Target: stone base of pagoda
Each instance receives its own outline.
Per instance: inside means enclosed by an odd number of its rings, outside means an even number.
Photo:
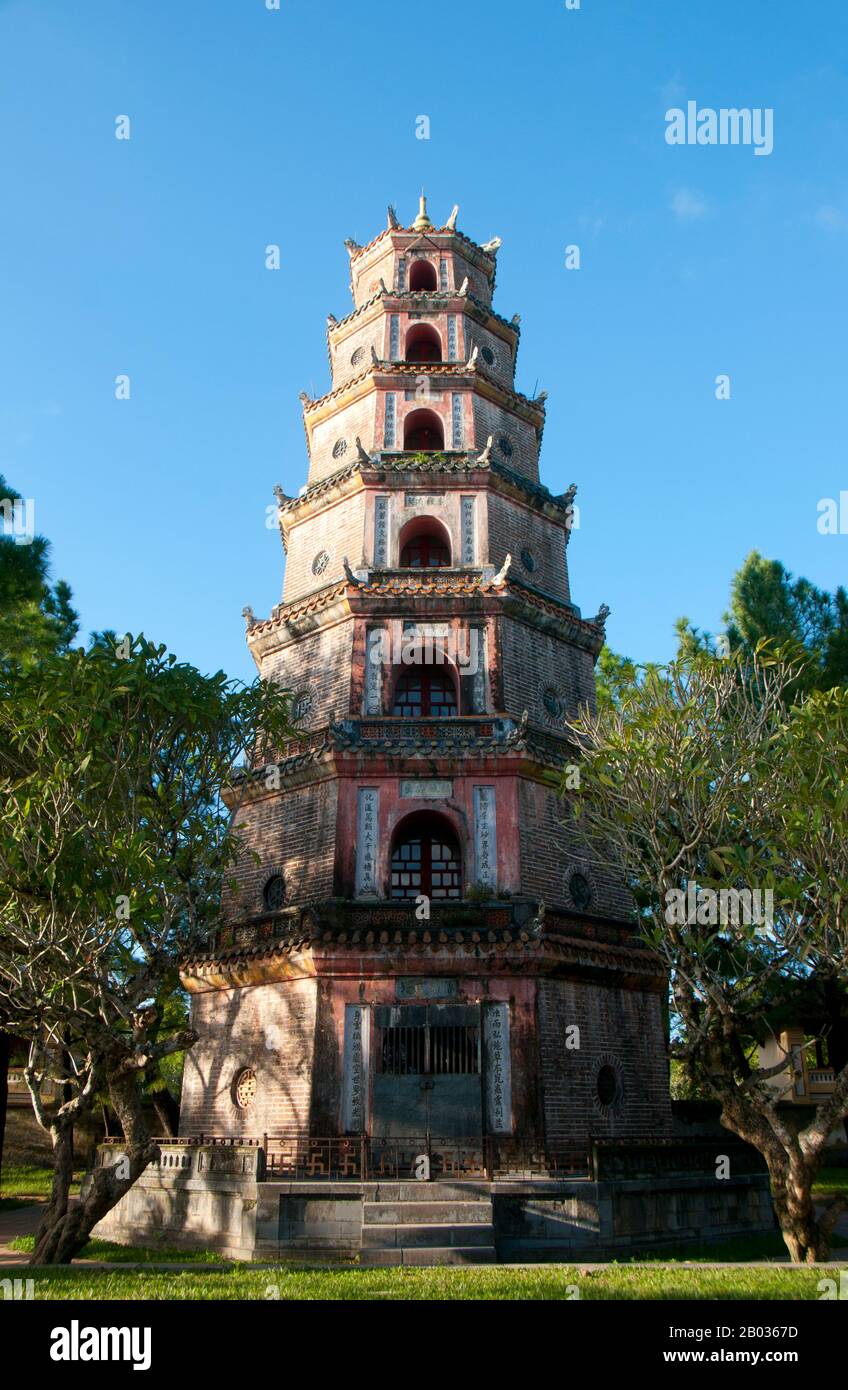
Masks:
[[[684,1171],[689,1160],[669,1162],[670,1150],[664,1149],[655,1174],[612,1178],[445,1178],[430,1180],[371,1180],[329,1177],[281,1181],[262,1176],[261,1149],[245,1146],[227,1148],[185,1145],[162,1154],[171,1161],[151,1168],[94,1231],[96,1236],[130,1246],[213,1250],[230,1259],[265,1262],[347,1263],[385,1266],[618,1259],[772,1231],[776,1228],[766,1174],[741,1171],[721,1180],[702,1172]],[[644,1148],[636,1165],[644,1170]]]

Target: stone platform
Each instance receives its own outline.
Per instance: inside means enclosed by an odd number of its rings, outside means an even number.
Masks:
[[[739,1171],[727,1180],[692,1172],[647,1172],[644,1153],[634,1162],[644,1170],[635,1176],[606,1176],[604,1163],[597,1163],[595,1177],[569,1179],[392,1181],[325,1178],[291,1181],[265,1180],[261,1150],[254,1147],[220,1149],[195,1145],[190,1152],[163,1151],[161,1163],[148,1169],[121,1202],[95,1229],[96,1236],[123,1244],[214,1250],[240,1260],[353,1262],[365,1265],[421,1265],[617,1258],[775,1230],[768,1180],[764,1173]],[[626,1171],[620,1153],[610,1166],[616,1174]],[[111,1162],[118,1151],[113,1147],[105,1152]]]

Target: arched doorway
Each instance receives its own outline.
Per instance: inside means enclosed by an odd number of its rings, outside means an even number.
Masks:
[[[411,451],[432,452],[444,449],[444,429],[441,419],[434,411],[427,409],[417,409],[409,413],[404,420],[404,450]]]
[[[431,262],[424,260],[416,260],[411,266],[409,272],[409,291],[435,291],[438,286],[436,268]]]
[[[437,330],[430,324],[419,323],[412,326],[407,334],[405,346],[405,358],[406,362],[433,363],[442,361],[442,344]]]
[[[412,519],[402,528],[399,539],[399,563],[401,567],[423,568],[440,567],[449,567],[451,563],[450,537],[446,527],[434,517],[418,517]]]
[[[407,817],[396,830],[392,843],[390,867],[390,897],[394,900],[415,900],[422,894],[433,900],[458,899],[462,898],[462,868],[461,851],[457,835],[447,818],[436,813],[420,812]]]

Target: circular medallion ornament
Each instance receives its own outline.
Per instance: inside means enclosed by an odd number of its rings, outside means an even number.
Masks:
[[[554,686],[546,686],[542,692],[542,702],[546,713],[550,720],[557,722],[561,719],[564,713],[564,703],[558,689]]]
[[[270,911],[280,910],[285,904],[286,897],[285,882],[282,874],[276,873],[269,878],[264,886],[262,895],[265,908]]]
[[[498,441],[498,447],[502,455],[507,458],[512,457],[514,451],[512,443],[507,435],[502,435]]]
[[[604,1064],[599,1068],[596,1079],[596,1090],[599,1103],[605,1108],[613,1108],[619,1100],[621,1091],[620,1080],[616,1068],[608,1064]]]
[[[344,455],[347,449],[347,442],[344,438],[340,438],[335,443],[332,450],[332,455],[334,459],[339,459]]]
[[[496,362],[496,356],[490,347],[484,346],[481,350],[481,355],[483,359],[489,366],[493,366]]]
[[[314,694],[310,689],[305,688],[298,691],[293,695],[291,705],[291,719],[298,722],[306,719],[311,712],[314,701]]]
[[[568,884],[568,890],[575,907],[582,912],[588,909],[592,900],[592,888],[587,876],[577,871],[571,874]]]
[[[255,1072],[251,1069],[243,1069],[236,1078],[233,1087],[233,1098],[237,1106],[241,1109],[248,1109],[254,1102],[257,1090],[257,1082]]]
[[[531,574],[535,571],[537,562],[532,551],[526,548],[520,552],[520,559],[522,566],[526,572]]]
[[[366,355],[365,348],[360,346],[355,349],[351,355],[350,360],[351,365],[355,367],[361,365],[365,360]]]
[[[326,569],[329,563],[329,553],[325,550],[321,550],[315,556],[312,563],[312,574],[319,577]]]

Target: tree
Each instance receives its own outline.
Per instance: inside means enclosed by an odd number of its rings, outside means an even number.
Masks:
[[[679,657],[705,651],[716,653],[718,642],[723,641],[722,653],[739,652],[751,658],[763,641],[771,641],[776,649],[803,655],[796,678],[787,686],[786,697],[790,702],[813,691],[848,685],[848,595],[841,585],[832,595],[802,577],[795,579],[779,560],[768,560],[753,550],[732,579],[729,611],[724,616],[726,630],[720,639],[691,625],[686,617],[678,620]],[[813,1032],[827,1035],[831,1059],[838,1071],[848,1063],[848,992],[844,979],[837,978],[824,962],[816,978],[797,982],[792,994],[797,1010],[794,1022],[806,1017]],[[848,1138],[848,1116],[843,1123]]]
[[[788,692],[789,699],[813,690],[827,690],[835,686],[848,684],[848,592],[841,586],[832,594],[820,589],[805,578],[794,579],[780,561],[767,559],[753,550],[732,579],[729,611],[724,615],[726,652],[741,651],[750,658],[763,640],[771,640],[777,648],[799,648],[808,658]],[[718,638],[691,625],[687,618],[680,618],[676,624],[680,658],[702,650],[716,652]]]
[[[48,581],[50,544],[43,536],[28,533],[26,502],[0,473],[0,505],[3,509],[3,525],[0,534],[0,663],[13,659],[29,664],[51,652],[67,650],[77,631],[77,615],[71,605],[71,590],[63,580],[52,586]],[[8,1095],[9,1037],[0,1031],[0,1169],[1,1173]]]
[[[0,669],[0,1007],[16,1033],[29,1040],[30,1056],[25,1072],[37,1118],[51,1136],[55,1159],[52,1195],[37,1235],[34,1263],[65,1262],[81,1249],[95,1223],[119,1200],[158,1152],[146,1125],[141,1086],[159,1073],[164,1060],[190,1047],[195,1039],[180,1010],[167,1004],[179,988],[178,963],[182,952],[202,946],[220,919],[221,890],[240,848],[232,824],[233,810],[253,784],[249,774],[234,776],[236,761],[289,734],[286,693],[265,682],[240,687],[220,673],[207,677],[141,638],[111,647],[107,641],[26,667],[15,661]],[[73,1127],[106,1090],[125,1139],[120,1166],[95,1169],[78,1204],[68,1207]],[[62,1103],[48,1112],[40,1097],[45,1075],[65,1089]],[[220,793],[227,782],[234,787],[227,808]]]
[[[614,652],[605,645],[599,655],[595,669],[596,700],[598,709],[607,709],[619,706],[626,693],[636,682],[639,677],[639,668],[631,659]]]
[[[573,812],[590,845],[603,845],[610,862],[624,867],[640,907],[640,932],[668,968],[677,1023],[675,1051],[691,1084],[701,1086],[721,1104],[721,1123],[762,1152],[769,1170],[777,1215],[788,1248],[794,1260],[825,1259],[832,1227],[846,1202],[838,1198],[817,1218],[811,1191],[829,1133],[848,1110],[848,1064],[837,1073],[833,1094],[803,1131],[796,1134],[780,1107],[783,1063],[767,1070],[759,1067],[754,1037],[787,979],[802,981],[827,972],[845,982],[848,965],[848,827],[848,691],[816,692],[787,707],[786,692],[798,679],[800,669],[761,650],[748,660],[740,652],[723,661],[698,653],[632,686],[620,707],[584,715],[571,726],[583,752],[580,789],[572,798]],[[754,892],[771,894],[765,914],[751,911]]]
[[[26,501],[0,474],[0,503],[5,503],[3,531],[0,535],[0,661],[12,658],[28,664],[52,652],[68,650],[78,630],[78,616],[71,606],[72,593],[66,582],[61,580],[52,585],[48,580],[50,543],[38,534],[28,535],[25,524],[15,529],[11,523],[15,516],[22,517]]]

